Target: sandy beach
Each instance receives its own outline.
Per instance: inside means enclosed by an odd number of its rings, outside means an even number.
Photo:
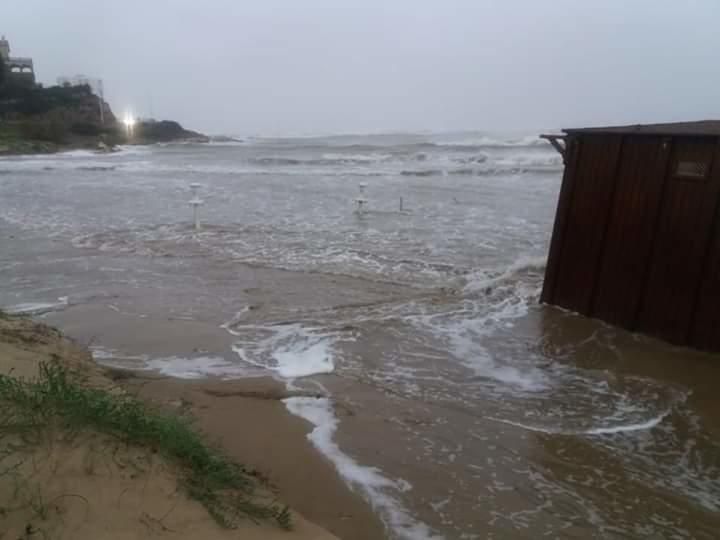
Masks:
[[[185,405],[197,420],[197,425],[211,440],[216,441],[232,456],[260,471],[277,489],[280,498],[307,518],[343,539],[353,540],[385,538],[384,527],[369,505],[357,493],[353,493],[339,476],[332,463],[322,456],[308,441],[307,435],[312,428],[308,423],[289,413],[281,400],[300,393],[287,392],[279,382],[268,379],[255,379],[240,381],[202,381],[192,382],[170,379],[153,380],[141,376],[127,380],[126,387],[136,389],[144,398]]]
[[[3,0],[0,30],[0,540],[258,539],[315,540],[720,540],[720,109],[717,97],[720,2],[357,2],[177,1],[77,2]]]
[[[111,371],[115,384],[173,414],[188,412],[208,439],[270,480],[273,496],[339,538],[406,540],[496,538],[712,538],[718,526],[717,484],[720,477],[716,382],[720,365],[714,356],[674,347],[539,303],[562,163],[556,152],[533,136],[503,137],[480,134],[368,136],[133,148],[108,156],[81,153],[0,160],[1,273],[0,306],[55,327],[92,353],[94,363]],[[200,231],[190,224],[189,184],[203,179]],[[360,216],[353,206],[360,182],[366,183],[370,208]]]
[[[248,385],[211,381],[195,384],[107,370],[95,365],[88,350],[66,339],[54,329],[24,318],[0,318],[0,375],[29,380],[36,378],[41,362],[55,361],[68,369],[82,374],[84,385],[113,392],[130,392],[170,410],[179,409],[197,419],[196,428],[231,457],[268,480],[265,497],[293,506],[291,533],[269,523],[254,523],[250,518],[231,531],[221,528],[200,504],[181,491],[175,467],[155,454],[152,449],[119,444],[117,439],[91,430],[70,438],[61,432],[46,432],[36,441],[19,445],[12,433],[0,432],[3,451],[0,497],[3,518],[0,527],[3,536],[29,538],[37,537],[82,539],[107,538],[144,538],[151,533],[179,539],[204,538],[221,540],[225,538],[323,540],[338,538],[381,538],[384,530],[365,503],[342,483],[328,462],[309,446],[306,436],[309,427],[289,414],[279,400],[289,396],[276,382],[258,378]],[[303,518],[322,524],[322,528]]]

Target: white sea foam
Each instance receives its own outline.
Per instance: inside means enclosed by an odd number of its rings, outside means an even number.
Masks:
[[[170,173],[183,175],[188,174],[219,175],[255,175],[292,176],[344,177],[348,175],[348,169],[347,164],[337,168],[305,166],[297,166],[280,169],[258,164],[245,164],[241,163],[230,165],[217,164],[187,165],[171,165],[145,160],[143,161],[132,161],[118,164],[117,169],[125,172]],[[354,176],[380,176],[387,171],[363,169],[351,171]]]
[[[153,151],[151,146],[141,145],[121,145],[117,147],[112,153],[102,155],[118,156],[139,155],[143,155],[151,153]]]
[[[334,369],[334,365],[330,351],[330,345],[326,339],[315,343],[294,348],[276,350],[274,356],[277,361],[277,371],[282,377],[289,378],[295,378],[308,376],[316,374],[331,373]]]
[[[216,377],[224,379],[232,379],[256,375],[245,366],[227,360],[218,356],[203,355],[188,357],[179,356],[161,357],[154,357],[146,354],[136,355],[128,355],[116,350],[93,345],[91,349],[94,360],[100,364],[120,369],[126,369],[140,371],[153,371],[170,377],[182,379],[199,379],[211,377]]]
[[[146,363],[146,369],[158,372],[171,377],[185,379],[200,379],[212,376],[224,378],[236,378],[247,375],[248,370],[242,366],[228,361],[221,357],[213,356],[199,356],[195,357],[168,357],[149,359]]]
[[[465,277],[466,282],[464,290],[469,293],[483,291],[488,288],[510,280],[517,280],[517,274],[527,271],[543,272],[545,268],[547,258],[545,255],[539,256],[521,255],[515,262],[500,270],[489,270],[484,269],[478,270]]]
[[[497,351],[491,353],[485,342],[490,339],[498,332],[513,326],[515,321],[527,315],[531,303],[535,301],[539,293],[539,280],[523,280],[520,275],[527,271],[543,267],[544,258],[521,257],[513,264],[502,270],[474,272],[467,280],[463,291],[467,296],[467,301],[454,310],[428,313],[410,316],[406,320],[425,332],[430,332],[458,362],[474,372],[480,378],[501,383],[517,390],[532,392],[547,390],[552,383],[545,373],[530,363],[524,363],[517,357],[504,358],[499,356]]]
[[[327,153],[322,156],[323,159],[333,162],[343,162],[359,164],[370,164],[378,162],[388,161],[393,159],[393,155],[385,153],[348,154],[344,153]]]
[[[648,430],[653,428],[660,424],[664,418],[670,414],[669,409],[661,414],[644,422],[624,425],[592,428],[584,433],[588,435],[598,435],[622,433],[627,432]]]
[[[118,169],[138,170],[143,167],[136,166],[134,161],[127,161],[119,158],[149,154],[152,150],[148,147],[136,146],[121,146],[112,152],[101,152],[90,150],[77,150],[47,154],[0,157],[0,170],[7,171],[39,172],[57,170],[100,171],[110,171]],[[151,162],[145,161],[145,168],[152,168]]]
[[[242,147],[248,144],[241,140],[225,140],[219,141],[215,140],[211,140],[207,143],[202,143],[209,146],[218,147]]]
[[[531,135],[519,136],[495,137],[486,135],[478,136],[466,136],[459,139],[447,140],[437,143],[441,146],[456,146],[460,145],[493,148],[504,148],[523,147],[534,146],[541,147],[545,146],[549,147],[549,143],[541,138],[537,135],[533,134]]]
[[[96,171],[111,171],[117,169],[120,164],[117,162],[107,160],[105,155],[100,159],[96,156],[89,157],[83,156],[83,159],[64,159],[55,157],[43,159],[17,160],[0,162],[0,170],[7,171],[38,172],[57,170]]]
[[[488,420],[520,428],[524,430],[541,433],[561,435],[609,435],[614,434],[649,430],[659,425],[670,411],[664,411],[664,412],[644,422],[624,424],[615,426],[605,426],[581,430],[566,429],[559,427],[544,426],[515,421],[503,418],[487,417]]]
[[[337,338],[335,333],[304,326],[298,323],[279,325],[242,325],[227,329],[232,333],[241,338],[234,344],[233,349],[243,361],[248,364],[270,370],[287,379],[330,373],[334,371],[333,346]]]
[[[494,162],[497,166],[514,167],[549,168],[561,170],[563,166],[562,157],[558,155],[554,155],[522,154],[516,154],[504,157],[494,159]]]
[[[325,398],[318,399],[301,397],[294,397],[283,400],[289,411],[313,424],[314,428],[308,437],[316,448],[328,458],[335,466],[342,478],[351,485],[361,490],[396,538],[407,540],[441,539],[429,527],[413,518],[391,492],[401,493],[409,489],[409,484],[404,481],[393,481],[384,476],[379,469],[361,465],[341,450],[333,439],[338,423],[329,399]]]
[[[233,333],[231,329],[232,326],[241,322],[245,316],[250,310],[250,306],[245,306],[239,311],[227,322],[222,324],[220,328],[227,330],[231,333]]]
[[[69,159],[93,157],[98,155],[96,151],[79,149],[69,151],[50,154],[39,154],[27,156],[22,156],[11,158],[15,160],[32,161],[42,161],[64,159],[62,158]]]
[[[549,381],[542,371],[530,365],[522,366],[505,363],[494,357],[483,344],[484,340],[494,333],[497,327],[511,319],[522,316],[527,308],[525,304],[507,302],[501,309],[487,316],[476,315],[480,318],[457,317],[440,318],[436,317],[413,318],[415,322],[421,321],[421,325],[435,335],[437,339],[444,343],[449,353],[478,377],[503,384],[515,389],[530,392],[536,392],[548,389]]]
[[[100,346],[94,345],[89,348],[94,360],[97,362],[101,362],[105,360],[110,360],[114,358],[117,352]]]
[[[68,297],[61,297],[55,302],[31,302],[18,304],[4,308],[5,312],[12,314],[35,315],[40,315],[51,312],[64,310],[69,304]]]

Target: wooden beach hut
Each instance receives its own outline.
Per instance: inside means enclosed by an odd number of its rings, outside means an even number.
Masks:
[[[565,166],[542,293],[542,302],[559,306],[630,330],[654,335],[671,343],[720,352],[720,121],[695,122],[562,130],[564,135],[544,135],[563,156]]]

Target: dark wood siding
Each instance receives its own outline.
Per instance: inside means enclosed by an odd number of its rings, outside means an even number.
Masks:
[[[579,140],[573,137],[567,139],[566,145],[567,158],[560,191],[546,269],[541,298],[542,303],[553,303],[555,286],[557,282],[557,278],[565,228],[572,198],[574,174],[578,162],[580,146]]]
[[[572,176],[572,194],[565,222],[563,226],[562,246],[558,251],[557,273],[551,303],[585,314],[589,311],[595,280],[598,271],[599,261],[613,190],[616,169],[621,146],[621,135],[588,135],[582,137],[577,165]]]
[[[720,352],[720,122],[697,123],[567,131],[567,166],[560,195],[541,301],[550,303],[630,329],[652,334],[673,343]]]
[[[694,317],[694,324],[691,331],[690,344],[695,347],[708,350],[720,351],[720,200],[715,211],[713,233],[704,267],[704,277],[699,292]],[[720,146],[715,154],[714,169],[713,175],[717,178],[720,174]]]
[[[592,308],[590,314],[608,322],[630,329],[635,328],[637,313],[642,297],[661,199],[670,147],[668,140],[648,136],[627,138],[624,142],[610,218],[604,244],[604,253]]]
[[[678,177],[676,173],[679,162],[700,162],[711,164],[716,150],[715,140],[682,138],[675,142],[663,198],[663,203],[657,229],[653,254],[638,325],[639,329],[679,344],[687,344],[703,271],[720,189],[720,177],[717,166],[703,179]]]
[[[712,256],[706,268],[706,276],[700,291],[693,330],[691,335],[690,344],[695,347],[708,350],[720,351],[720,230],[717,231],[712,247]]]

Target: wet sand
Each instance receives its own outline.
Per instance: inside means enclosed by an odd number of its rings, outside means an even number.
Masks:
[[[341,538],[348,540],[382,539],[387,535],[385,526],[366,498],[354,490],[339,475],[335,466],[310,443],[307,436],[312,427],[308,422],[290,413],[282,400],[294,396],[329,396],[326,392],[316,387],[304,390],[288,390],[285,383],[267,376],[267,371],[245,366],[235,375],[246,378],[227,380],[194,374],[197,380],[170,377],[156,371],[133,371],[133,367],[140,367],[139,355],[154,358],[191,358],[198,355],[217,356],[237,365],[237,356],[231,349],[234,337],[221,327],[220,320],[202,321],[172,316],[161,316],[166,305],[161,292],[142,289],[129,297],[115,298],[98,297],[89,302],[45,315],[42,320],[60,327],[80,344],[93,347],[100,343],[104,349],[124,351],[105,362],[116,382],[146,399],[171,407],[184,406],[196,418],[198,428],[236,459],[263,473],[277,489],[279,498],[313,522]],[[339,278],[334,281],[339,284],[331,296],[332,300],[353,303],[352,281]],[[321,306],[329,303],[328,294],[313,294],[309,288],[296,291]],[[284,272],[265,272],[264,277],[275,282],[286,277]],[[279,297],[283,297],[277,288],[269,288]],[[310,284],[317,278],[310,276]]]
[[[537,349],[557,362],[560,375],[570,369],[565,388],[558,388],[558,396],[538,400],[533,392],[515,399],[512,394],[475,396],[477,379],[457,379],[452,397],[430,375],[443,364],[416,363],[418,386],[384,375],[383,353],[396,347],[393,334],[405,331],[400,319],[371,324],[372,342],[349,342],[344,349],[345,364],[333,373],[295,382],[304,395],[328,394],[340,424],[334,438],[342,451],[364,467],[376,467],[396,483],[377,500],[360,486],[354,494],[334,466],[306,440],[311,426],[288,413],[280,399],[289,395],[285,384],[257,377],[268,372],[240,363],[232,347],[237,338],[221,328],[234,314],[205,312],[202,302],[194,302],[192,313],[177,312],[178,298],[165,296],[163,290],[137,288],[109,298],[101,296],[45,316],[83,343],[99,344],[124,354],[102,361],[132,369],[145,365],[139,357],[183,359],[206,355],[218,356],[240,368],[226,376],[251,378],[237,381],[157,379],[159,371],[143,371],[134,383],[144,395],[167,403],[187,400],[200,420],[201,427],[239,458],[262,468],[301,513],[343,538],[382,538],[380,517],[406,538],[428,538],[429,532],[412,533],[414,519],[444,533],[448,539],[468,534],[481,538],[535,538],[539,534],[553,534],[560,538],[618,538],[643,536],[641,530],[692,531],[695,538],[712,538],[719,523],[711,501],[691,497],[712,497],[718,427],[714,384],[720,369],[714,357],[672,347],[548,307],[540,307],[507,330],[526,349],[517,349],[514,341],[500,342],[494,352],[522,357]],[[363,281],[265,270],[250,287],[241,280],[221,281],[219,287],[249,288],[257,301],[245,316],[260,321],[286,315],[301,306],[314,313],[330,309],[341,327],[345,306],[368,305],[408,294],[407,289],[375,284],[368,293]],[[576,370],[597,379],[597,386],[612,384],[657,403],[659,428],[666,432],[667,449],[645,430],[593,435],[589,432],[617,406],[612,401],[583,404],[586,379],[573,398]],[[681,407],[695,411],[697,426],[675,407],[675,389],[691,388]],[[555,410],[572,400],[600,411],[593,421],[591,408],[575,416]],[[237,431],[238,424],[258,419],[265,429],[251,436]],[[430,300],[438,307],[454,300],[441,290]],[[308,496],[308,486],[320,486],[316,496]],[[396,514],[403,507],[413,516]],[[199,371],[184,376],[203,377]]]
[[[7,429],[3,430],[2,474],[0,478],[0,536],[8,535],[13,538],[70,538],[78,540],[144,538],[157,535],[178,540],[200,538],[215,540],[234,538],[263,539],[331,540],[337,537],[309,522],[294,510],[292,516],[293,532],[282,531],[277,525],[241,520],[234,531],[220,527],[198,501],[189,499],[179,487],[178,471],[174,465],[157,455],[156,451],[123,443],[117,438],[87,429],[65,432],[58,426],[22,437]],[[40,362],[58,362],[71,373],[79,373],[87,386],[113,392],[120,391],[106,371],[94,364],[88,351],[69,341],[55,330],[26,319],[0,317],[0,374],[32,380],[38,373]],[[261,397],[245,398],[241,408],[249,413],[247,417],[233,416],[240,423],[227,432],[237,432],[238,425],[245,425],[241,449],[252,447],[248,442],[260,439],[267,429],[275,428],[284,435],[281,451],[292,452],[297,444],[302,458],[303,435],[302,426],[281,410],[264,408],[277,389],[269,385]],[[365,538],[377,537],[372,515],[362,515],[363,505],[344,490],[342,484],[329,482],[315,484],[330,491],[335,486],[336,505],[327,500],[328,506],[347,521],[341,522],[327,510],[323,516],[341,533],[350,521]],[[302,464],[314,472],[326,473],[310,459]],[[283,495],[267,493],[261,497],[269,502]],[[120,377],[115,373],[115,379],[127,381],[127,372]],[[307,483],[303,493],[308,494]]]
[[[261,378],[238,381],[192,381],[146,378],[139,374],[138,378],[126,379],[123,384],[144,398],[165,404],[182,404],[197,420],[197,427],[212,440],[216,442],[234,458],[255,468],[268,478],[277,489],[278,497],[312,521],[345,540],[381,539],[385,537],[384,527],[369,505],[357,494],[352,492],[339,476],[333,465],[310,445],[307,436],[311,426],[289,413],[280,399],[303,393],[289,392],[277,381]]]
[[[391,530],[393,540],[516,538],[716,538],[720,525],[720,402],[715,386],[720,374],[719,357],[677,348],[538,304],[562,164],[556,152],[527,140],[484,140],[459,147],[432,137],[431,145],[364,138],[362,163],[347,164],[346,157],[361,150],[346,141],[261,143],[232,147],[151,148],[111,160],[84,156],[3,162],[0,304],[35,312],[92,348],[97,362],[149,377],[175,376],[184,380],[152,387],[176,405],[183,393],[209,411],[221,406],[222,415],[207,414],[207,428],[232,446],[241,442],[232,418],[261,406],[282,414],[282,432],[300,431],[298,445],[325,462]],[[257,407],[244,401],[247,395],[218,397],[194,389],[220,377],[266,388],[261,376],[275,376],[285,391],[329,396],[317,399],[263,400]],[[187,224],[188,184],[203,181],[204,225],[199,233]],[[352,211],[358,183],[366,182],[371,211],[360,216]],[[278,463],[293,473],[292,454],[277,449]],[[261,464],[276,447],[265,443],[256,451]],[[397,213],[397,198],[403,197],[410,212]],[[309,422],[287,415],[287,407]],[[315,475],[296,482],[314,484]],[[110,165],[114,170],[85,170]]]
[[[558,356],[569,347],[574,353],[564,361],[608,373],[619,381],[660,380],[670,388],[693,388],[683,405],[695,413],[689,421],[669,402],[668,413],[659,415],[657,427],[640,425],[629,430],[594,434],[581,428],[564,430],[529,419],[523,424],[521,412],[515,426],[489,409],[472,409],[433,394],[431,387],[419,392],[399,392],[388,384],[365,378],[326,377],[323,382],[336,398],[336,408],[344,413],[337,441],[343,448],[351,448],[360,462],[371,463],[412,483],[411,498],[405,499],[415,515],[438,530],[454,530],[457,537],[470,530],[478,538],[537,538],[544,534],[557,538],[644,538],[644,532],[658,525],[666,532],[649,536],[666,539],[668,530],[680,531],[677,538],[717,538],[720,516],[713,508],[720,495],[720,479],[715,474],[720,461],[717,382],[720,372],[717,356],[669,346],[659,341],[616,331],[598,322],[546,307],[537,318],[529,318],[513,331],[535,333],[541,325],[545,347],[555,349]],[[611,335],[615,353],[602,348],[590,337],[605,333]],[[656,444],[651,433],[656,430],[666,434],[667,447]],[[374,444],[367,435],[382,433],[383,445]],[[616,524],[608,525],[606,516],[614,516]],[[527,411],[542,414],[532,404]]]

